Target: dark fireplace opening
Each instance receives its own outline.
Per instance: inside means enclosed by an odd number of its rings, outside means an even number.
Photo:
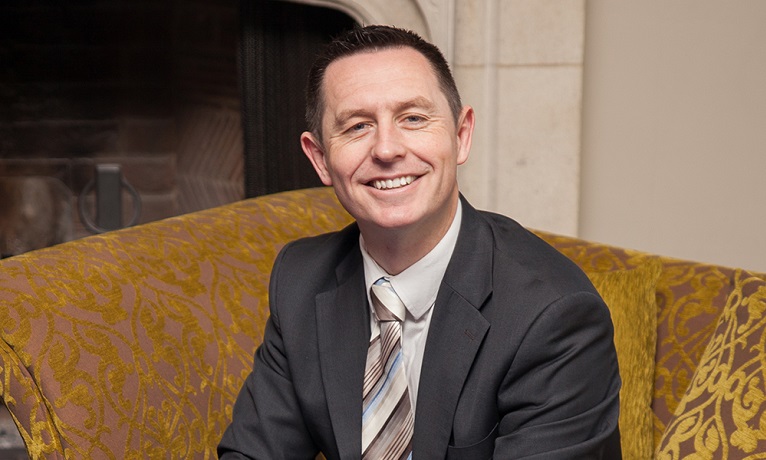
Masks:
[[[305,101],[304,91],[306,76],[315,57],[324,45],[341,31],[353,27],[356,22],[341,11],[280,1],[268,1],[261,3],[242,3],[243,26],[241,43],[243,103],[246,167],[246,192],[248,197],[322,184],[300,148],[299,136],[305,129],[304,113]]]
[[[249,197],[320,184],[300,149],[299,136],[304,127],[303,114],[305,74],[317,51],[331,36],[355,24],[351,18],[337,10],[285,1],[210,0],[157,2],[146,0],[76,0],[61,2],[52,0],[0,1],[0,135],[0,255],[7,256],[93,234],[93,227],[83,220],[98,221],[106,199],[121,203],[121,223],[128,224],[134,216],[136,198],[142,206],[137,222],[141,223],[212,207]],[[103,166],[116,166],[126,184],[109,197],[96,196],[97,171]]]

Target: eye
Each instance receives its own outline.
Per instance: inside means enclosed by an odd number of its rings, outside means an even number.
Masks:
[[[346,132],[352,134],[356,134],[361,133],[367,129],[368,129],[369,125],[369,123],[363,122],[359,122],[352,125],[348,128]]]
[[[405,114],[400,120],[401,125],[405,128],[410,129],[419,129],[427,125],[428,119],[427,117],[421,114],[417,113],[413,113],[409,114]]]

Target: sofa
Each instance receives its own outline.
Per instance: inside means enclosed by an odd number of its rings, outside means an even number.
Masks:
[[[289,240],[339,229],[353,221],[338,203],[330,188],[313,188],[270,195],[37,250],[0,261],[0,395],[18,429],[30,458],[216,458],[215,447],[231,417],[233,401],[248,373],[268,315],[267,291],[271,266],[280,248]],[[623,382],[620,423],[624,458],[689,458],[748,458],[766,451],[766,353],[766,276],[741,270],[679,260],[543,232],[536,233],[582,267],[609,304],[615,326],[615,340]]]

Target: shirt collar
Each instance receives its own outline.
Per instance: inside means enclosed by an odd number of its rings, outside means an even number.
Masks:
[[[381,277],[388,277],[394,289],[402,300],[411,316],[416,320],[423,316],[434,304],[440,285],[456,244],[462,219],[462,204],[459,199],[454,219],[447,232],[437,245],[425,256],[397,275],[390,275],[374,261],[367,251],[361,233],[359,241],[364,264],[365,280],[367,288],[368,302],[370,288],[375,281]]]

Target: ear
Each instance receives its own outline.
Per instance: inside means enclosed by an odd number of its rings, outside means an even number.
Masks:
[[[471,106],[464,106],[459,117],[457,127],[457,144],[458,149],[457,164],[461,165],[467,161],[470,152],[472,140],[472,136],[475,124],[475,112]]]
[[[326,162],[326,155],[321,142],[310,132],[303,132],[301,136],[301,146],[306,156],[307,156],[323,184],[327,186],[332,186],[332,181]]]

